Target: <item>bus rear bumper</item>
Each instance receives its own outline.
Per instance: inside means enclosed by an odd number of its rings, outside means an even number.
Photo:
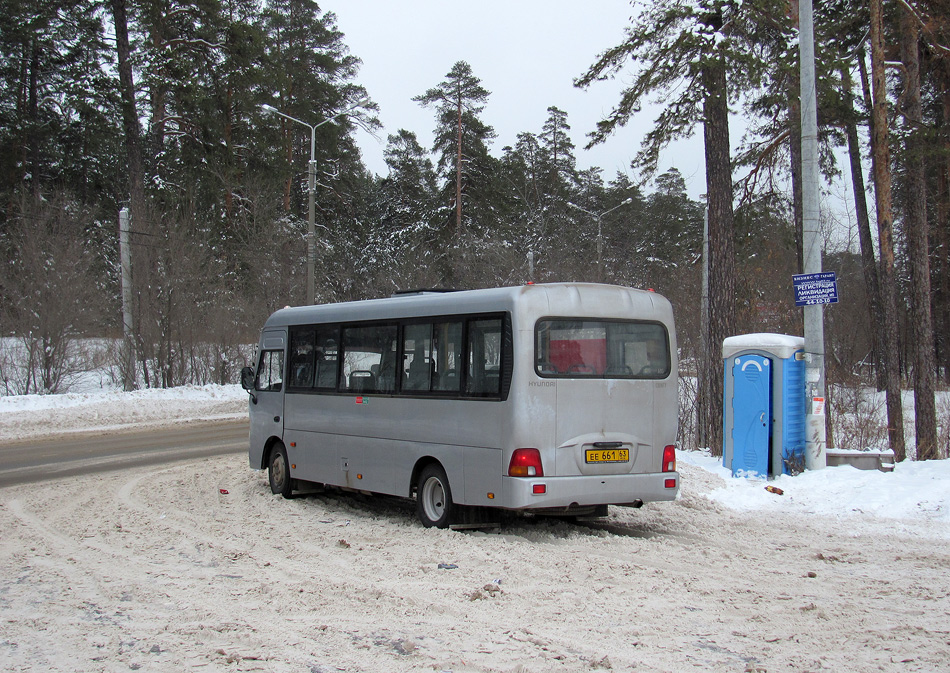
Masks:
[[[538,508],[548,508],[610,504],[619,505],[639,502],[672,501],[679,493],[680,481],[678,472],[592,476],[547,477],[503,477],[505,498],[503,507],[510,509],[528,510]]]

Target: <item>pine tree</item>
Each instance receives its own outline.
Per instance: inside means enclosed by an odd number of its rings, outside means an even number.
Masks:
[[[872,161],[875,189],[880,256],[879,276],[884,315],[896,318],[886,320],[883,347],[889,444],[898,461],[905,459],[905,442],[903,434],[903,416],[900,383],[899,350],[894,246],[893,241],[893,217],[891,195],[891,174],[886,103],[886,81],[884,67],[883,0],[870,0],[870,26],[873,96],[871,135]]]
[[[606,51],[574,84],[586,88],[599,79],[615,76],[633,62],[637,68],[630,85],[624,88],[619,102],[590,135],[590,145],[604,141],[615,129],[628,123],[648,96],[661,96],[667,102],[647,135],[633,165],[648,175],[655,171],[661,150],[672,141],[690,134],[696,124],[703,124],[706,161],[707,203],[709,214],[710,323],[701,355],[705,363],[700,377],[704,384],[700,425],[702,442],[718,454],[722,449],[722,377],[715,363],[723,338],[734,333],[736,321],[732,189],[728,117],[728,102],[746,87],[754,86],[761,77],[762,63],[751,57],[752,43],[748,36],[755,34],[761,8],[733,0],[695,0],[673,3],[660,3],[643,9],[628,28],[625,42]]]
[[[639,238],[641,251],[638,257],[644,273],[643,282],[645,286],[654,288],[662,294],[674,289],[673,283],[678,269],[687,267],[695,259],[696,251],[701,250],[703,217],[701,204],[690,199],[687,193],[685,180],[677,169],[671,168],[655,178],[655,191],[646,197]]]
[[[439,244],[435,224],[438,189],[434,166],[414,133],[401,128],[395,135],[389,135],[384,157],[390,173],[382,182],[383,213],[375,244],[388,261],[389,272],[396,289],[434,285],[439,280],[428,275],[429,268],[441,266],[440,256],[444,254],[445,246]]]
[[[564,198],[576,182],[576,160],[574,154],[575,147],[569,136],[571,128],[567,120],[568,114],[554,106],[547,107],[548,116],[539,135],[545,155],[546,168],[549,175],[548,179],[549,193],[553,196],[557,195]]]
[[[9,194],[26,186],[36,195],[53,186],[71,191],[87,201],[98,200],[102,192],[114,194],[116,179],[112,159],[117,149],[114,131],[118,104],[107,72],[108,52],[101,8],[72,2],[28,3],[0,0],[0,98],[5,102],[0,107],[0,191]]]
[[[915,423],[915,434],[918,459],[924,460],[938,458],[934,378],[934,338],[931,311],[931,271],[929,261],[929,236],[925,156],[927,149],[926,130],[923,123],[919,18],[910,7],[902,7],[900,11],[901,57],[903,65],[902,109],[907,139],[903,158],[904,170],[904,210],[903,227],[906,239],[911,291],[910,313],[913,329]]]
[[[501,220],[507,222],[506,229],[509,244],[525,254],[531,253],[537,279],[562,279],[570,277],[571,263],[565,260],[578,250],[578,243],[590,229],[590,225],[579,212],[571,207],[571,203],[578,198],[579,180],[566,112],[551,105],[540,133],[524,132],[519,134],[514,148],[507,147],[501,163],[501,195],[498,200],[505,210]]]
[[[549,214],[547,210],[547,195],[544,185],[546,172],[544,155],[537,136],[530,132],[518,133],[515,147],[506,146],[498,167],[499,187],[495,205],[499,213],[499,229],[507,232],[508,240],[513,248],[530,257],[533,274],[525,273],[524,278],[532,280],[544,279],[550,257],[551,232]]]
[[[349,53],[333,13],[323,13],[314,0],[269,0],[263,11],[263,24],[267,48],[264,70],[265,89],[268,93],[268,103],[282,112],[310,124],[318,124],[366,98],[366,90],[354,83],[361,61]],[[336,118],[337,123],[323,124],[317,131],[317,157],[319,177],[322,186],[349,171],[358,173],[361,168],[353,165],[353,157],[359,157],[350,137],[354,122],[350,116]],[[270,120],[282,128],[282,146],[285,165],[284,205],[286,210],[291,211],[291,201],[301,205],[305,200],[300,187],[305,183],[294,179],[309,158],[309,136],[299,125],[282,118]]]
[[[484,190],[491,181],[492,160],[488,152],[488,145],[495,136],[494,130],[479,119],[490,94],[473,73],[470,64],[460,60],[451,68],[443,82],[412,99],[425,107],[435,108],[437,122],[433,151],[438,157],[437,166],[442,178],[451,188],[453,195],[452,205],[455,212],[455,236],[461,236],[466,228],[466,222],[472,222],[471,216],[464,218],[463,201],[478,190]]]
[[[840,114],[845,130],[854,198],[860,250],[869,321],[871,326],[871,358],[876,370],[879,391],[884,389],[881,347],[883,342],[884,318],[881,308],[881,296],[871,228],[858,127],[858,114],[855,108],[852,78],[850,70],[852,64],[846,61],[840,65],[842,96],[840,107]],[[866,80],[864,48],[860,48],[856,54],[863,84]]]

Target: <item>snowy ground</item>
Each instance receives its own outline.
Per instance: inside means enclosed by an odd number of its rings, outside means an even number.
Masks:
[[[127,393],[118,391],[98,391],[49,395],[0,396],[0,442],[7,442],[82,432],[107,432],[138,429],[199,420],[221,420],[247,418],[247,393],[237,385],[223,386],[208,385],[204,386],[186,386],[168,389],[145,389]]]
[[[592,527],[547,520],[520,520],[491,531],[465,533],[422,529],[409,503],[392,499],[326,495],[284,500],[270,494],[264,474],[249,470],[243,454],[0,490],[0,669],[14,671],[388,671],[519,672],[576,671],[950,671],[950,462],[902,463],[890,474],[838,467],[775,480],[785,495],[765,492],[765,482],[733,479],[713,459],[698,454],[681,454],[682,498],[634,510],[612,507],[606,525]],[[243,415],[247,399],[238,387],[27,398],[0,398],[0,442],[34,435]]]

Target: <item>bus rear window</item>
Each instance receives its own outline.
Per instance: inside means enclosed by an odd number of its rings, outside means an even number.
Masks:
[[[664,379],[670,374],[671,361],[667,331],[661,323],[594,319],[544,319],[537,322],[535,360],[537,373],[542,377]]]

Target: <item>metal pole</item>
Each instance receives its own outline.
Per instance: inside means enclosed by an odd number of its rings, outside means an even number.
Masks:
[[[123,375],[123,384],[124,390],[129,391],[135,389],[134,376],[134,367],[135,363],[133,333],[131,270],[131,258],[129,222],[129,208],[121,208],[119,215],[120,253],[124,349],[125,365]]]
[[[316,163],[315,157],[312,154],[308,169],[309,177],[309,193],[308,226],[307,242],[308,250],[307,275],[307,304],[316,304],[315,287],[316,249],[315,214],[315,197]]]
[[[612,212],[620,208],[633,202],[633,198],[631,197],[626,199],[614,207],[599,213],[595,213],[588,210],[569,201],[565,201],[566,205],[590,216],[596,219],[597,223],[597,245],[598,267],[598,282],[603,282],[603,245],[602,222],[603,217]]]
[[[316,144],[316,129],[339,118],[348,114],[358,107],[370,102],[368,98],[363,98],[346,109],[314,125],[281,112],[266,103],[261,106],[263,110],[280,116],[307,127],[311,130],[311,140],[310,144],[311,156],[308,168],[308,177],[309,181],[308,196],[309,202],[308,206],[307,261],[307,304],[316,303],[315,281],[316,251],[315,210],[316,170],[315,148]]]
[[[802,150],[803,242],[803,273],[818,273],[822,271],[821,239],[819,228],[819,189],[817,113],[812,0],[800,0],[799,7]],[[825,401],[825,353],[823,329],[823,305],[804,306],[804,326],[806,369],[806,432],[805,469],[819,469],[826,466]]]
[[[598,273],[598,282],[603,282],[603,247],[602,224],[603,213],[597,216],[597,223],[598,227],[597,236]]]

